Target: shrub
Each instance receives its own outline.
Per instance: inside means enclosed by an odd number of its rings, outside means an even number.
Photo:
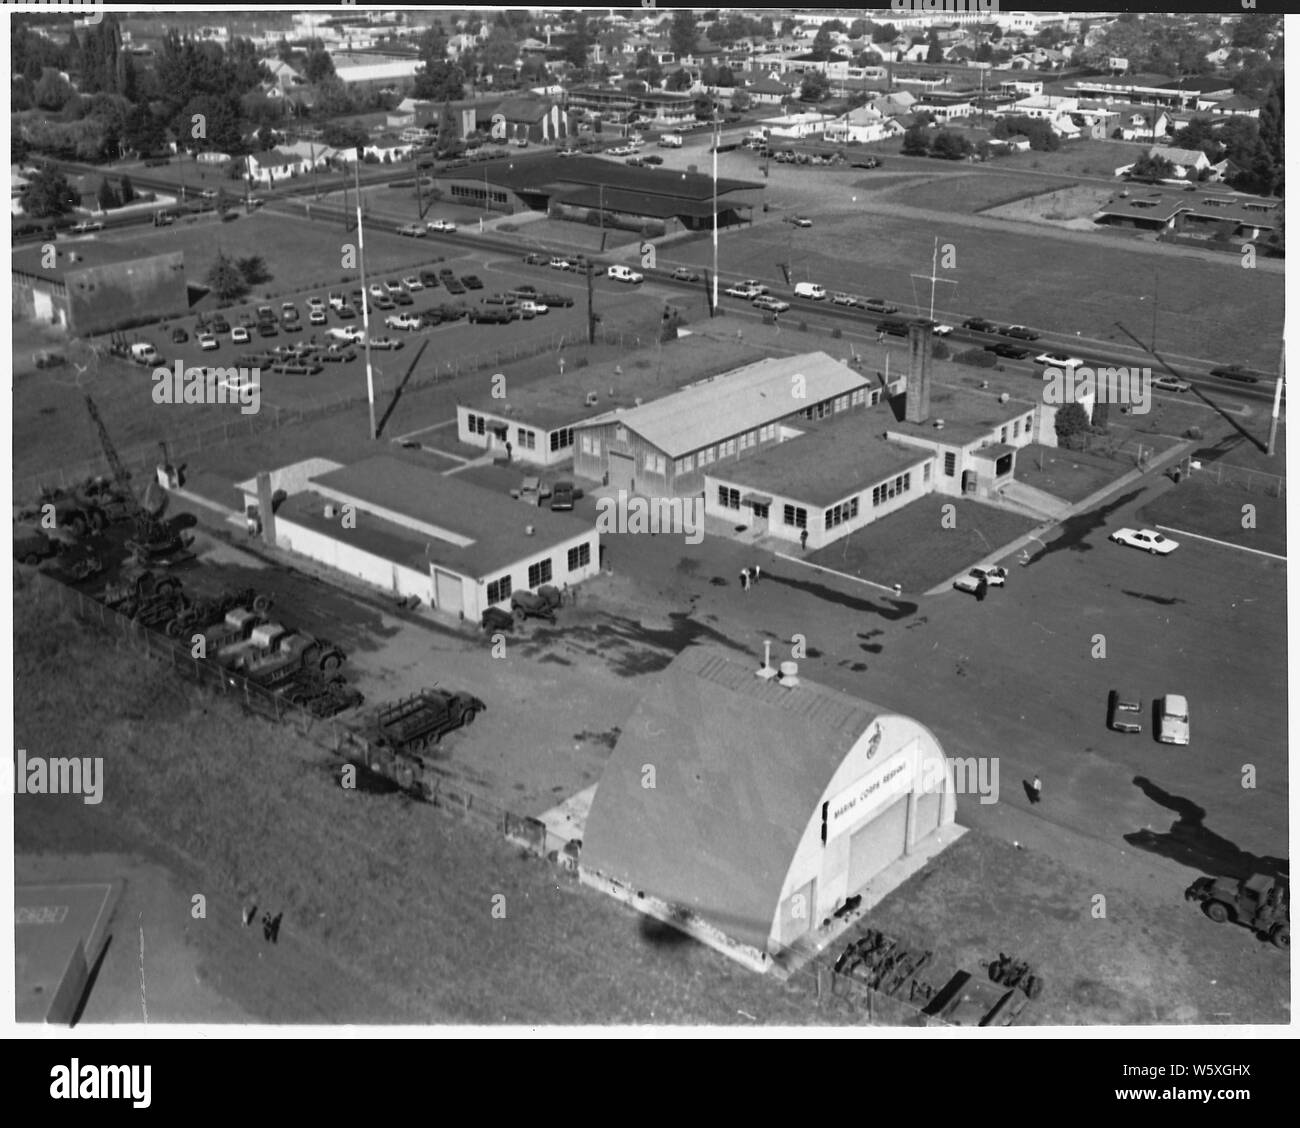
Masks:
[[[948,360],[952,354],[950,348],[944,341],[936,341],[933,346],[932,356],[936,360]]]
[[[983,368],[991,368],[996,366],[996,360],[995,355],[980,348],[971,348],[957,354],[953,358],[955,362]]]
[[[1193,440],[1201,440],[1203,437],[1202,429],[1196,426],[1190,426],[1186,432],[1186,437]]]

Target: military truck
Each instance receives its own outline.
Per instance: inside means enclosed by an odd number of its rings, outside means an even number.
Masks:
[[[1289,949],[1289,899],[1287,886],[1279,880],[1262,874],[1256,874],[1243,881],[1202,876],[1185,891],[1185,900],[1199,902],[1207,916],[1217,923],[1232,921],[1248,927],[1261,939],[1267,940],[1280,949]]]

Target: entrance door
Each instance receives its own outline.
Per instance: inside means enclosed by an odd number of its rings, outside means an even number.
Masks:
[[[768,526],[768,521],[770,505],[755,503],[751,506],[753,519],[751,528],[758,533],[766,533]]]
[[[963,493],[975,493],[977,489],[977,474],[972,470],[964,470],[962,476],[962,487]]]
[[[905,795],[875,815],[863,826],[853,833],[850,842],[850,858],[847,895],[853,895],[874,876],[905,853],[908,802],[909,796]]]
[[[614,490],[622,489],[631,494],[635,488],[634,477],[634,461],[633,456],[609,451],[609,484]]]
[[[451,613],[456,613],[464,610],[461,577],[439,570],[435,570],[435,597],[437,601],[437,609]]]

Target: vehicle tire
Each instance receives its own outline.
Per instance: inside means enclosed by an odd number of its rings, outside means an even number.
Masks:
[[[334,649],[326,653],[320,660],[319,665],[321,670],[328,673],[337,670],[343,663],[344,659],[342,654]]]
[[[270,597],[263,594],[255,597],[252,601],[252,610],[259,615],[266,615],[270,610],[272,605],[272,601]]]
[[[1148,549],[1148,553],[1153,555],[1156,554],[1156,549],[1153,547]]]
[[[472,706],[466,708],[461,712],[459,722],[460,726],[465,727],[472,725],[477,715],[477,710]]]
[[[1231,913],[1229,907],[1222,902],[1214,900],[1206,902],[1205,911],[1206,915],[1213,921],[1217,923],[1223,923],[1229,920]]]
[[[1274,927],[1269,937],[1270,942],[1277,948],[1285,950],[1289,949],[1289,925],[1280,923]]]

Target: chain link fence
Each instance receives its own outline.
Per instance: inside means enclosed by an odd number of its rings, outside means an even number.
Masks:
[[[1197,462],[1194,466],[1190,458],[1185,464],[1187,473],[1194,476],[1195,481],[1276,498],[1284,497],[1286,485],[1285,478],[1280,476],[1220,462]]]

